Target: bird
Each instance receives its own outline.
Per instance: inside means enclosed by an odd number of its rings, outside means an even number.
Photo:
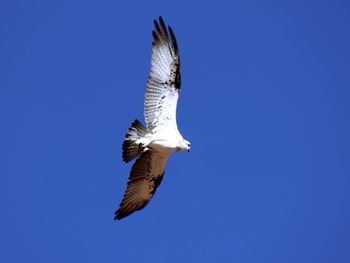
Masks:
[[[164,176],[165,167],[168,159],[173,152],[190,151],[191,146],[190,142],[184,139],[178,129],[176,117],[177,102],[180,94],[181,81],[180,68],[180,61],[178,45],[171,26],[166,27],[164,21],[160,15],[159,21],[154,20],[154,24],[151,61],[151,67],[146,87],[146,92],[144,102],[144,115],[146,127],[137,119],[132,122],[131,126],[128,130],[122,145],[122,159],[126,163],[136,159],[131,169],[126,189],[122,200],[117,210],[116,210],[114,219],[119,220],[128,216],[136,211],[143,209],[153,197]]]

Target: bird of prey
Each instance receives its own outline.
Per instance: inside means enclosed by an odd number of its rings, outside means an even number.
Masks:
[[[151,68],[148,80],[147,85],[144,103],[144,115],[146,124],[146,128],[136,119],[128,130],[122,146],[122,157],[124,162],[128,162],[134,159],[138,158],[132,167],[124,196],[119,208],[115,213],[115,219],[119,220],[146,206],[153,196],[163,177],[166,164],[169,157],[173,152],[186,151],[190,151],[190,142],[183,138],[178,129],[176,119],[176,110],[181,84],[179,51],[175,36],[170,26],[166,27],[162,17],[159,17],[159,23],[154,19],[154,23],[151,64]]]

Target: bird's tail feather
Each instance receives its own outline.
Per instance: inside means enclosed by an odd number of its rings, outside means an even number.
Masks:
[[[129,128],[122,146],[122,155],[123,161],[128,162],[136,158],[143,152],[145,147],[142,143],[137,143],[138,140],[144,137],[147,133],[147,130],[136,118],[135,121],[132,123],[130,128]]]

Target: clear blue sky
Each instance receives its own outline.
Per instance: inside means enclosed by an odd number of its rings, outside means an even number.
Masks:
[[[74,262],[288,262],[350,262],[350,1],[214,1],[210,2],[170,1],[0,1],[0,146],[0,248],[0,262],[33,262],[37,263]],[[160,15],[173,27],[179,43],[182,66],[182,91],[178,107],[178,124],[182,133],[192,144],[191,153],[174,154],[169,160],[164,179],[155,196],[146,208],[121,221],[113,221],[114,212],[122,198],[131,165],[121,162],[121,147],[124,134],[135,117],[143,121],[143,100],[150,63],[153,19]]]

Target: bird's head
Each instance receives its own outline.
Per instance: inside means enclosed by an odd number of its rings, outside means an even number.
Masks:
[[[182,143],[183,147],[182,146],[183,150],[184,151],[186,151],[190,152],[191,144],[190,142],[184,139],[183,139]]]

